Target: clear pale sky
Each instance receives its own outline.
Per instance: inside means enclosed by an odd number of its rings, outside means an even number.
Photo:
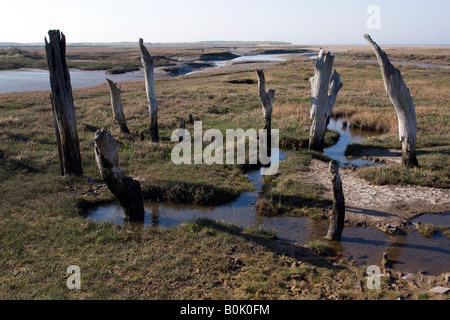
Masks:
[[[408,1],[398,0],[323,0],[319,1],[287,0],[98,0],[0,0],[0,42],[42,42],[49,29],[60,29],[66,36],[68,42],[106,42],[137,41],[141,37],[146,42],[184,42],[226,40],[231,41],[286,41],[295,44],[366,44],[362,34],[369,33],[379,44],[450,44],[450,0],[412,0]],[[366,12],[369,5],[377,5],[380,9],[380,29],[369,30],[366,22],[370,15]]]

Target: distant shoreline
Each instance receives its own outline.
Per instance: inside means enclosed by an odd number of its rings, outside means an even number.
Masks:
[[[316,47],[320,46],[333,47],[365,47],[368,45],[364,43],[356,44],[298,44],[279,41],[270,41],[266,42],[252,41],[207,41],[203,42],[193,42],[161,43],[146,43],[146,45],[153,46],[195,46],[193,47],[202,46],[224,46],[228,47],[239,46],[282,46],[305,47]],[[67,43],[67,47],[132,47],[137,46],[138,41],[134,42],[77,42]],[[44,46],[44,42],[32,42],[28,43],[10,42],[0,42],[0,48],[15,47],[37,47]],[[390,47],[450,47],[450,44],[386,44],[380,43],[381,46]]]

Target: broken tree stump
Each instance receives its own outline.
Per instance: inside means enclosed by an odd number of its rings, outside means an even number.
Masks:
[[[332,72],[334,57],[330,52],[327,53],[321,48],[318,57],[314,62],[315,70],[315,75],[310,79],[311,87],[311,101],[310,118],[312,122],[310,131],[309,150],[323,151],[324,147],[324,139],[327,128],[338,93],[343,85],[340,80],[340,76],[336,71]]]
[[[271,89],[266,92],[265,85],[265,76],[263,70],[257,70],[258,80],[258,92],[260,101],[263,108],[263,112],[265,120],[264,128],[266,131],[266,139],[268,154],[270,157],[271,143],[271,119],[273,108],[275,90]]]
[[[114,117],[118,124],[119,124],[120,130],[123,133],[130,133],[128,128],[126,124],[123,108],[121,96],[121,87],[118,87],[117,84],[110,80],[111,79],[106,78],[107,83],[110,90],[112,109]]]
[[[146,92],[149,106],[150,120],[150,134],[152,142],[159,142],[158,125],[158,121],[157,116],[158,106],[157,102],[154,72],[154,63],[153,59],[147,49],[143,43],[143,39],[139,38],[139,44],[141,52],[141,60],[144,68],[145,74],[145,78]]]
[[[58,150],[61,163],[61,171],[63,175],[67,175],[82,176],[83,174],[75,111],[74,105],[69,71],[66,60],[66,42],[64,34],[57,30],[49,30],[49,43],[45,37],[45,47],[47,60],[48,64],[51,90],[51,100],[57,138]]]
[[[96,161],[100,172],[105,182],[110,190],[119,202],[123,209],[124,217],[129,220],[143,220],[145,213],[141,188],[139,182],[131,178],[124,175],[119,166],[119,159],[117,151],[117,143],[110,133],[107,129],[103,129],[96,132],[94,139],[94,146]]]
[[[418,167],[418,162],[416,156],[416,141],[417,123],[414,103],[409,90],[404,81],[400,71],[392,65],[386,54],[368,34],[364,34],[364,38],[370,43],[374,50],[381,69],[386,91],[394,107],[398,117],[399,137],[399,141],[402,142],[402,164],[407,167]]]
[[[338,164],[336,160],[332,160],[329,165],[329,170],[331,174],[331,178],[333,194],[333,203],[332,212],[330,218],[330,223],[327,235],[326,236],[327,239],[332,241],[337,240],[337,241],[341,240],[342,232],[344,228],[345,214],[345,200],[343,192],[342,183],[339,172]]]
[[[185,121],[183,117],[180,122],[179,129],[179,142],[182,142],[184,140],[185,136],[186,121]]]

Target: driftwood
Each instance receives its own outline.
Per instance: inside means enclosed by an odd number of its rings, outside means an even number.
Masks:
[[[263,70],[257,70],[258,78],[258,88],[259,98],[262,104],[265,121],[264,129],[266,130],[266,141],[267,145],[268,155],[270,155],[271,145],[271,119],[273,108],[275,90],[271,89],[266,92],[265,85],[265,76]]]
[[[117,143],[107,129],[103,129],[96,132],[94,140],[95,148],[94,146],[96,161],[100,172],[108,187],[119,202],[123,209],[125,218],[131,220],[140,220],[144,218],[145,213],[141,188],[139,182],[131,178],[124,175],[119,166],[119,159],[117,151]]]
[[[372,46],[374,50],[381,69],[386,91],[394,107],[398,117],[399,139],[402,143],[402,164],[408,167],[415,167],[419,165],[416,157],[416,141],[417,123],[414,103],[409,90],[404,81],[400,71],[394,67],[383,50],[371,38],[367,33],[363,36]]]
[[[110,80],[111,79],[106,78],[107,83],[110,90],[112,109],[115,119],[119,125],[121,133],[130,133],[128,128],[126,124],[123,108],[121,96],[121,87],[118,87],[117,84]]]
[[[45,47],[49,71],[51,90],[51,99],[57,139],[59,156],[61,164],[61,171],[63,175],[69,175],[82,176],[83,174],[75,111],[74,105],[69,71],[66,60],[66,43],[65,36],[58,30],[49,30],[49,43],[45,37]]]
[[[159,142],[158,125],[158,120],[157,115],[158,107],[156,95],[155,79],[154,74],[154,63],[153,59],[143,43],[143,39],[139,39],[139,44],[141,52],[141,60],[144,68],[145,74],[145,78],[146,92],[149,105],[150,121],[150,135],[153,142]]]
[[[334,57],[330,52],[326,53],[321,49],[317,58],[314,63],[315,69],[315,75],[310,79],[311,85],[311,101],[310,118],[312,122],[310,133],[309,149],[319,151],[323,151],[324,147],[324,139],[327,128],[338,93],[343,85],[340,80],[340,76],[335,70],[332,74],[332,69]]]
[[[331,178],[333,193],[333,203],[332,212],[330,218],[330,223],[328,231],[326,238],[329,240],[341,240],[342,232],[344,227],[345,215],[345,200],[343,192],[342,183],[339,172],[338,164],[336,160],[332,160],[329,165],[329,170],[331,174]]]

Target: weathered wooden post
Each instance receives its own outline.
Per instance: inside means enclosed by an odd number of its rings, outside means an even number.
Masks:
[[[159,142],[158,125],[158,121],[157,116],[158,106],[157,102],[154,72],[154,62],[151,56],[146,48],[143,43],[143,39],[139,39],[139,43],[141,52],[141,60],[144,68],[145,74],[146,93],[149,105],[150,121],[150,135],[153,142]]]
[[[182,142],[184,140],[185,136],[186,121],[185,121],[183,117],[180,122],[179,129],[180,134],[179,135],[179,142]]]
[[[326,238],[333,241],[336,240],[341,240],[342,232],[344,228],[345,214],[345,200],[343,192],[342,183],[339,172],[338,164],[336,160],[331,160],[329,166],[329,170],[331,174],[331,178],[333,193],[333,203],[332,212],[330,218],[330,223],[328,231]]]
[[[324,147],[324,139],[327,128],[338,93],[343,85],[340,79],[340,75],[335,71],[331,74],[334,58],[329,52],[325,54],[324,50],[321,49],[317,58],[314,63],[315,69],[315,75],[310,79],[311,85],[311,101],[310,118],[312,121],[310,132],[309,149],[319,151],[323,151]]]
[[[145,213],[141,188],[139,182],[131,178],[124,175],[119,166],[119,159],[117,151],[117,143],[107,129],[97,130],[94,139],[95,148],[94,146],[96,161],[100,172],[106,184],[116,198],[117,198],[123,209],[125,218],[131,220],[140,220],[144,218]]]
[[[70,76],[66,60],[66,43],[65,36],[58,30],[48,30],[49,38],[49,43],[45,37],[45,47],[49,71],[51,91],[51,99],[57,137],[59,157],[61,162],[61,171],[63,175],[69,175],[82,176],[83,174],[76,120]]]
[[[400,71],[392,65],[386,54],[368,34],[365,34],[364,37],[372,46],[374,50],[381,69],[386,91],[394,107],[398,117],[399,139],[402,143],[402,164],[407,167],[418,167],[418,162],[416,156],[416,141],[417,123],[414,103],[409,90],[404,81]]]
[[[262,104],[265,121],[264,129],[266,130],[266,139],[268,154],[270,157],[271,143],[271,119],[273,108],[275,90],[271,89],[266,92],[265,85],[265,76],[263,70],[257,70],[258,78],[258,88],[259,98]]]
[[[110,90],[112,109],[115,119],[119,125],[121,133],[130,133],[128,128],[126,124],[125,116],[124,115],[122,102],[121,95],[121,87],[118,87],[117,84],[110,80],[111,79],[106,78],[107,83]]]

